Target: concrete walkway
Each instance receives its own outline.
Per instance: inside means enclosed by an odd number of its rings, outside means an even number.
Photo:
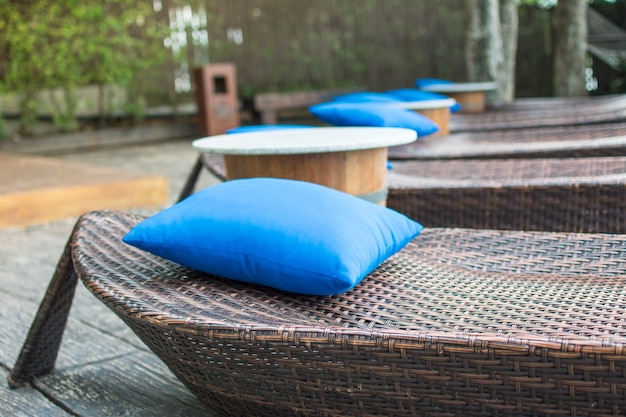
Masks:
[[[79,284],[55,370],[50,374],[36,379],[34,383],[16,390],[9,390],[6,383],[0,384],[0,416],[217,416],[199,402],[117,317]],[[0,377],[5,380],[15,361],[76,218],[70,218],[46,224],[24,228],[0,229],[0,351]],[[191,139],[155,144],[60,155],[56,158],[101,166],[155,174],[166,175],[170,181],[170,204],[174,203],[197,156],[197,152],[191,146]],[[200,177],[199,188],[215,184],[217,180],[204,171]],[[150,214],[156,210],[137,208],[136,212]]]

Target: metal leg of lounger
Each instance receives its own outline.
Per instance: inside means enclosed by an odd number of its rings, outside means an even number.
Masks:
[[[191,171],[188,176],[185,184],[179,196],[178,201],[181,201],[188,197],[193,192],[203,166],[202,154],[200,154],[197,159]]]
[[[78,279],[73,264],[71,256],[71,246],[68,242],[58,263],[54,274],[39,308],[17,360],[8,377],[8,383],[11,388],[17,388],[28,382],[34,377],[50,372],[54,367],[68,318]]]

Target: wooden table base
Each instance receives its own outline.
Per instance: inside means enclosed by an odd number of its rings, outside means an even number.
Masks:
[[[415,111],[430,119],[434,122],[440,127],[439,131],[430,136],[439,136],[448,135],[450,132],[449,126],[450,118],[450,110],[449,106],[444,108],[420,109]]]
[[[461,106],[460,112],[465,113],[483,113],[485,110],[485,95],[484,91],[470,91],[466,92],[453,92],[445,93],[450,97],[455,99]]]
[[[353,151],[315,153],[303,154],[255,155],[224,155],[225,168],[227,179],[259,177],[271,177],[301,180],[316,183],[348,193],[382,205],[386,205],[386,195],[387,147]]]

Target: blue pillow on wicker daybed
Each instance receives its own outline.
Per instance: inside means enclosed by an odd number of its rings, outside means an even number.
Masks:
[[[309,111],[316,117],[325,122],[335,126],[362,126],[385,127],[396,127],[407,128],[415,130],[419,137],[425,136],[435,133],[440,130],[439,126],[432,120],[414,111],[401,108],[389,103],[356,103],[328,102],[310,106]]]
[[[226,133],[229,134],[243,133],[259,131],[267,131],[285,129],[315,128],[316,126],[296,124],[268,124],[264,125],[248,125],[240,126],[233,128],[227,130]]]
[[[397,98],[384,93],[374,92],[358,92],[354,93],[349,93],[341,95],[334,97],[333,101],[337,102],[352,103],[392,103],[402,101]]]
[[[453,82],[454,81],[444,79],[434,78],[418,78],[414,81],[415,87],[420,88],[433,85],[448,84],[452,84]]]
[[[208,188],[141,222],[123,238],[124,242],[191,268],[240,281],[263,285],[290,292],[314,295],[329,295],[343,292],[352,288],[383,261],[401,249],[423,229],[420,224],[395,211],[324,186],[301,181],[271,178],[254,178],[228,181]]]

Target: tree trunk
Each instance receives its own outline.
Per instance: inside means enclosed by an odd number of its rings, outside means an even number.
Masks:
[[[470,17],[470,24],[467,39],[467,61],[468,75],[471,81],[495,81],[497,85],[497,90],[486,97],[490,105],[495,106],[512,101],[515,96],[515,71],[518,36],[518,7],[517,0],[468,0],[467,4]]]
[[[469,80],[477,82],[486,81],[495,81],[500,63],[502,59],[502,44],[500,36],[500,29],[499,8],[498,0],[467,0],[467,4],[470,17],[470,25],[468,29],[466,59]]]
[[[587,22],[586,23],[587,0],[564,0],[558,2],[551,15],[551,22],[554,45],[554,95],[558,97],[583,96],[587,95],[585,84],[586,54]]]
[[[502,42],[502,59],[496,80],[498,85],[497,90],[497,96],[495,99],[502,103],[507,103],[513,101],[515,97],[516,67],[516,59],[518,40],[518,28],[519,24],[518,11],[518,0],[499,0],[500,31]]]

